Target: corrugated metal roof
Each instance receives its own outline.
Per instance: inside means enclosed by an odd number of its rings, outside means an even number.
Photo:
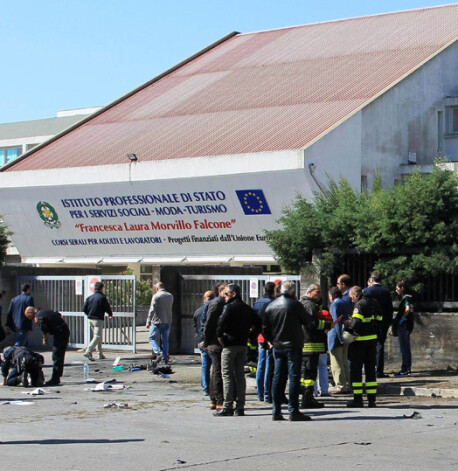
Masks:
[[[33,152],[6,170],[11,171],[127,163],[126,154],[134,152],[141,161],[172,159],[186,157],[224,155],[304,148],[410,73],[458,38],[458,4],[446,6],[364,17],[233,36],[156,81],[140,89],[54,141]]]

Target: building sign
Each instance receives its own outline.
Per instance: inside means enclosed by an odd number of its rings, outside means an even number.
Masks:
[[[276,227],[283,207],[291,202],[304,186],[304,173],[300,170],[290,171],[200,178],[122,183],[0,189],[0,213],[13,234],[13,241],[23,257],[123,256],[140,255],[144,256],[231,255],[270,255],[271,251],[267,245],[265,231]]]
[[[79,277],[75,279],[75,295],[80,296],[83,294],[83,281],[82,277]]]
[[[249,282],[250,284],[250,298],[258,298],[259,287],[258,284],[258,279],[256,278],[250,278]]]

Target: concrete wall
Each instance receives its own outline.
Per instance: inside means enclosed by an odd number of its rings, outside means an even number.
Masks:
[[[443,145],[442,153],[452,160],[458,160],[458,136],[445,139],[444,98],[458,94],[458,43],[455,43],[362,110],[361,149],[362,161],[361,174],[367,176],[370,187],[375,173],[379,168],[384,186],[390,186],[404,174],[408,174],[414,168],[420,168],[427,171]],[[416,152],[418,166],[407,166],[409,152]],[[439,128],[439,117],[438,112],[442,112],[441,130]]]
[[[412,363],[412,371],[418,371],[424,368],[429,368],[446,369],[451,366],[454,370],[458,370],[458,313],[416,313],[415,325],[411,337]],[[392,337],[388,336],[385,349],[386,353],[386,362],[389,367],[399,370],[401,365],[401,356],[397,337]]]

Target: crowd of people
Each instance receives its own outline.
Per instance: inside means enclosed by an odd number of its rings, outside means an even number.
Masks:
[[[295,291],[295,283],[288,281],[266,282],[263,296],[251,307],[243,301],[240,285],[230,283],[218,282],[212,291],[204,292],[202,306],[195,312],[194,319],[202,361],[201,380],[202,390],[210,399],[210,407],[216,416],[241,416],[245,414],[246,392],[245,368],[248,353],[257,353],[256,382],[258,400],[272,404],[272,420],[284,420],[281,410],[283,404],[288,404],[289,421],[311,420],[300,409],[317,409],[325,406],[316,397],[332,394],[353,394],[353,399],[347,403],[347,407],[363,407],[363,392],[367,395],[368,407],[376,407],[377,379],[387,377],[384,368],[384,346],[389,329],[398,337],[402,359],[401,368],[397,375],[411,375],[410,334],[413,328],[413,313],[412,298],[406,291],[406,284],[401,280],[395,285],[400,301],[398,312],[393,320],[393,304],[389,290],[381,285],[382,278],[379,272],[373,272],[365,289],[352,285],[350,277],[344,273],[337,278],[337,285],[328,290],[328,310],[322,310],[322,293],[319,285],[311,284],[300,299]],[[5,385],[59,385],[63,374],[65,355],[71,333],[61,313],[49,309],[36,310],[29,284],[22,286],[22,293],[11,300],[6,325],[7,330],[15,333],[15,344],[4,349],[1,369]],[[155,358],[169,363],[169,337],[172,321],[173,295],[166,291],[163,282],[156,283],[146,324],[150,329],[148,338]],[[83,356],[94,362],[93,352],[97,350],[99,360],[105,358],[102,349],[102,338],[105,314],[112,318],[113,312],[104,292],[104,283],[96,282],[94,288],[94,293],[86,299],[82,310],[88,317],[92,331],[92,339]],[[39,324],[43,337],[43,344],[48,345],[49,336],[53,336],[52,376],[45,384],[42,369],[44,357],[28,348],[28,339],[34,322]],[[335,387],[328,388],[328,353]],[[288,384],[288,397],[284,394]]]
[[[387,378],[384,368],[384,346],[389,329],[398,336],[402,357],[402,367],[396,375],[411,375],[410,337],[413,327],[413,306],[404,281],[396,283],[396,292],[400,299],[399,311],[393,320],[393,303],[389,290],[381,285],[382,278],[380,272],[373,272],[365,289],[352,285],[351,278],[345,274],[339,275],[336,286],[328,290],[328,311],[322,309],[322,293],[319,285],[311,284],[302,297],[298,298],[294,283],[289,281],[266,282],[264,295],[254,303],[253,309],[242,300],[240,287],[235,284],[217,283],[212,291],[204,292],[202,306],[194,313],[194,320],[202,359],[201,382],[203,393],[210,397],[210,407],[216,416],[243,416],[245,412],[246,381],[244,371],[247,355],[257,343],[256,387],[258,400],[272,403],[272,420],[283,420],[282,404],[288,404],[289,421],[308,421],[310,417],[302,413],[300,409],[317,409],[325,406],[315,397],[333,394],[353,394],[353,398],[347,403],[347,407],[364,407],[363,394],[367,394],[367,407],[376,407],[377,378]],[[334,387],[328,388],[328,353]],[[284,393],[288,384],[288,398]]]

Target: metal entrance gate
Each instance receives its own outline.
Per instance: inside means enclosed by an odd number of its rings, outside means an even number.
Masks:
[[[113,320],[105,319],[103,345],[104,349],[127,350],[135,353],[136,347],[135,313],[136,309],[135,301],[136,285],[135,276],[131,275],[112,276],[108,275],[94,276],[17,276],[17,292],[19,293],[22,285],[26,283],[30,284],[35,306],[43,309],[48,308],[60,312],[69,326],[71,332],[69,346],[79,348],[85,348],[90,341],[91,335],[90,327],[87,317],[82,311],[85,298],[91,293],[91,287],[95,281],[102,281],[106,287],[104,291],[113,310]],[[31,337],[31,345],[41,345],[41,334],[35,327]]]
[[[196,309],[202,305],[202,296],[205,291],[212,290],[215,283],[223,281],[229,283],[237,283],[241,288],[243,301],[252,306],[256,300],[264,294],[264,286],[266,282],[280,279],[283,281],[293,281],[296,286],[296,293],[300,293],[300,276],[293,275],[209,275],[182,275],[181,290],[181,303],[182,309],[181,332],[181,350],[188,353],[196,351],[195,334],[193,320],[193,315]],[[257,279],[258,283],[257,297],[250,297],[250,283],[253,279]]]

